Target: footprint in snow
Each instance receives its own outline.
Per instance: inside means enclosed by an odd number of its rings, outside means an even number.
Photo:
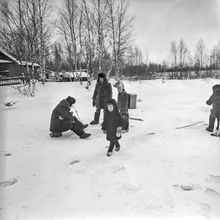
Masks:
[[[218,176],[210,175],[210,176],[206,178],[206,182],[216,183],[220,183],[220,176]]]
[[[75,161],[71,161],[70,164],[71,165],[75,164],[80,162],[80,160],[73,160]]]
[[[112,172],[115,173],[122,171],[125,171],[126,169],[126,167],[122,166],[123,167],[118,167],[117,169]]]
[[[187,185],[189,184],[185,185],[187,184],[176,184],[172,185],[172,187],[178,190],[191,191],[197,189],[195,188],[199,188],[194,185],[192,184]]]
[[[211,197],[220,198],[220,193],[210,188],[207,188],[205,191],[205,193],[211,196]]]
[[[16,183],[17,182],[19,181],[15,178],[11,178],[13,179],[10,179],[6,181],[0,182],[0,186],[5,187],[7,187]]]

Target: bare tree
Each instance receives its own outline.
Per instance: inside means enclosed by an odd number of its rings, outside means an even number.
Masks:
[[[181,69],[184,65],[185,64],[187,55],[188,49],[184,40],[182,39],[180,39],[179,45],[178,50],[179,48],[179,54],[178,52],[179,58],[179,65]]]
[[[141,65],[143,62],[143,57],[141,49],[137,47],[134,48],[135,61],[135,65]]]
[[[173,60],[173,65],[176,66],[177,66],[178,51],[178,47],[177,46],[176,41],[172,41],[170,45],[170,50],[171,56]]]
[[[49,0],[38,0],[37,2],[33,0],[18,0],[14,1],[10,0],[2,0],[0,3],[1,22],[1,26],[0,37],[1,42],[5,42],[6,48],[4,49],[10,50],[23,65],[22,60],[33,62],[40,62],[41,56],[39,52],[43,46],[45,47],[49,40],[50,36],[49,21],[47,20],[47,16],[50,8],[50,4]]]
[[[200,68],[204,67],[205,64],[207,64],[207,52],[205,44],[203,40],[201,39],[197,42],[196,46],[195,57],[195,62]]]
[[[113,69],[117,77],[119,72],[123,65],[125,57],[126,51],[128,50],[130,41],[132,36],[132,24],[134,17],[130,17],[128,14],[128,9],[129,1],[125,0],[120,1],[117,5],[115,0],[108,0],[108,5],[109,21],[108,23],[110,31],[110,37],[112,52],[112,63],[110,71]]]
[[[66,48],[68,52],[68,61],[73,71],[75,68],[75,72],[78,68],[79,53],[80,49],[78,45],[80,45],[79,34],[81,34],[81,29],[80,12],[77,1],[75,0],[64,0],[64,6],[62,10],[60,10],[60,15],[61,19],[59,27],[61,34],[65,40]],[[80,33],[79,31],[80,28]]]
[[[61,44],[60,43],[56,43],[52,46],[54,47],[53,49],[54,57],[54,61],[56,72],[60,72],[61,70],[62,54]]]
[[[92,20],[91,13],[88,6],[86,2],[86,0],[82,0],[83,2],[82,9],[84,17],[86,34],[84,40],[84,46],[85,54],[84,52],[86,62],[87,64],[87,71],[88,69],[90,76],[94,71],[94,65],[92,66],[93,61],[95,56],[95,35],[93,29],[93,25],[91,21]]]
[[[22,23],[23,17],[22,19],[23,13],[21,9],[22,8],[21,4],[22,4],[21,0],[17,0],[14,4],[14,8],[12,8],[12,6],[11,1],[3,0],[0,3],[0,16],[1,20],[0,27],[0,38],[1,46],[7,51],[11,51],[12,54],[15,55],[18,60],[21,61],[24,59],[25,55],[24,46],[25,48],[24,42],[23,27]],[[18,10],[15,9],[17,4],[17,6]]]
[[[145,60],[147,66],[149,62],[149,53],[148,49],[145,49]]]
[[[74,1],[68,0],[64,0],[65,5],[64,6],[60,13],[60,23],[59,28],[65,41],[66,46],[68,53],[68,59],[70,62],[79,63],[79,68],[84,60],[87,64],[87,68],[90,72],[94,72],[96,66],[99,71],[110,70],[106,73],[108,74],[112,71],[117,74],[122,67],[125,61],[125,57],[128,50],[130,41],[132,34],[132,24],[133,18],[128,15],[128,0],[117,1],[113,0],[88,0],[90,1],[82,0],[80,3],[75,0]]]
[[[96,48],[98,60],[99,71],[102,71],[102,68],[103,58],[106,50],[105,45],[105,36],[107,35],[106,31],[107,33],[106,25],[107,27],[107,18],[108,0],[91,0],[92,6],[92,10],[91,14],[93,25],[96,35],[96,42],[97,46]]]
[[[214,67],[215,68],[220,68],[220,40],[217,45],[214,46],[211,52],[210,59],[210,66]]]

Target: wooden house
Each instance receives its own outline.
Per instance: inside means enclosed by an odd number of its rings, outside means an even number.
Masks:
[[[39,71],[40,65],[37,65],[39,64],[23,61],[19,61],[14,57],[9,54],[4,50],[1,47],[0,50],[0,77],[12,77],[21,76],[23,72],[26,75],[31,75],[33,72],[35,78],[39,78]]]

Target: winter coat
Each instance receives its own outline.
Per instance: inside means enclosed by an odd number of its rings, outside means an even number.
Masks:
[[[214,118],[220,118],[220,85],[218,84],[219,85],[214,85],[213,88],[213,93],[209,99],[209,100],[206,101],[206,104],[211,105],[213,105],[213,108],[211,110],[211,116]]]
[[[128,101],[129,97],[128,93],[124,90],[120,93],[118,93],[117,103],[119,111],[125,113],[129,112],[128,111]]]
[[[104,119],[102,125],[102,130],[108,131],[107,132],[106,140],[112,141],[120,139],[122,137],[118,137],[116,136],[117,130],[118,127],[122,127],[122,119],[120,113],[119,113],[117,105],[115,99],[112,103],[114,108],[112,112],[109,112],[106,106],[104,113]],[[110,100],[110,101],[111,102],[113,99]]]
[[[73,116],[71,112],[70,111],[70,105],[65,99],[61,101],[60,102],[54,109],[51,116],[50,127],[50,131],[53,132],[64,132],[72,128],[73,126]],[[64,119],[59,119],[59,117],[60,116]]]
[[[108,82],[106,78],[104,78],[104,82],[102,84],[99,80],[99,78],[98,78],[93,95],[92,100],[93,98],[93,103],[95,103],[96,107],[98,107],[104,109],[108,100],[112,98],[112,87],[110,83]]]

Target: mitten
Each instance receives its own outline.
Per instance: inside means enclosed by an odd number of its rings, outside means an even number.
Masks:
[[[116,136],[117,137],[121,137],[122,127],[117,127]]]
[[[59,120],[64,120],[64,118],[60,116],[58,116]]]

